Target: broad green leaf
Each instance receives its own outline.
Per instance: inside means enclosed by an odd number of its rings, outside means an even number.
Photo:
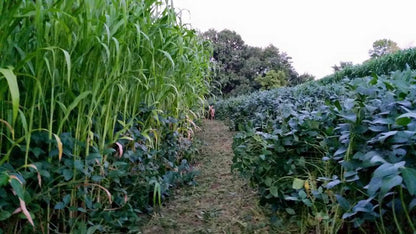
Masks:
[[[11,177],[9,181],[10,184],[18,197],[22,199],[24,198],[24,191],[23,184],[15,177]]]
[[[54,209],[59,210],[64,209],[65,208],[65,204],[62,202],[58,202],[54,207]]]
[[[4,173],[0,173],[0,187],[1,187],[7,184],[9,179],[9,175],[3,172]]]
[[[388,131],[390,132],[385,132],[380,134],[378,138],[379,141],[383,143],[387,138],[395,135],[399,132],[397,131]]]
[[[300,190],[298,193],[298,196],[302,199],[303,199],[307,198],[307,195],[304,190]]]
[[[63,172],[64,179],[67,181],[71,179],[72,179],[73,175],[73,174],[72,170],[66,169],[64,169]]]
[[[102,229],[102,226],[100,225],[96,225],[89,227],[87,231],[87,234],[93,234],[95,233],[101,229]]]
[[[401,172],[403,179],[408,191],[412,196],[416,195],[416,169],[405,167],[403,168],[401,168]]]
[[[295,177],[292,184],[292,188],[295,189],[302,189],[304,186],[305,180],[300,179],[296,178]]]
[[[411,122],[410,121],[411,118],[416,119],[416,112],[411,112],[403,114],[396,118],[396,123],[400,125],[406,125]],[[405,123],[407,124],[404,124]]]
[[[326,186],[327,189],[330,189],[341,183],[341,181],[337,179],[335,180],[334,180],[328,183]]]
[[[80,160],[75,160],[74,162],[74,166],[77,170],[82,171],[84,170],[84,166],[82,161]]]
[[[12,213],[9,213],[11,212],[5,210],[1,210],[0,213],[0,221],[3,221],[9,218],[10,216],[11,218]]]
[[[376,85],[378,81],[378,77],[374,72],[372,75],[373,79],[370,80],[369,84],[372,85]]]
[[[18,114],[20,98],[19,89],[16,76],[13,72],[13,68],[11,67],[6,68],[8,69],[2,68],[0,68],[0,73],[6,78],[11,96],[12,101],[13,113],[13,123],[15,123]]]
[[[272,186],[271,188],[270,186],[270,191],[271,195],[275,196],[273,197],[278,197],[278,188],[276,186]]]
[[[271,186],[273,181],[271,177],[266,177],[266,179],[264,181],[265,185],[269,187]]]
[[[396,118],[396,124],[403,126],[407,126],[411,121],[411,118],[407,117],[404,117],[400,118]]]
[[[312,207],[313,205],[313,204],[310,199],[303,199],[302,202],[308,207]]]
[[[385,163],[381,165],[374,171],[373,176],[374,177],[383,177],[388,176],[399,173],[399,168],[400,168],[404,167],[405,163],[403,160],[402,162],[394,163],[396,164]]]
[[[399,175],[391,175],[393,176],[388,176],[384,178],[383,177],[382,184],[380,190],[380,197],[384,197],[384,195],[390,191],[393,188],[401,184],[403,180],[401,176]]]
[[[339,100],[336,100],[334,103],[335,107],[340,111],[342,110],[342,108],[340,104]]]
[[[345,210],[349,210],[351,207],[350,203],[343,197],[340,195],[337,194],[335,195],[338,203],[341,207],[342,208]]]
[[[94,175],[91,177],[92,181],[97,182],[101,182],[99,181],[103,180],[104,177],[103,177],[99,175]]]
[[[350,114],[346,115],[341,115],[341,117],[345,119],[354,123],[357,121],[357,116],[354,114]]]
[[[81,207],[77,207],[79,208],[77,210],[83,213],[86,213],[87,211],[87,210]]]
[[[64,196],[66,197],[63,198],[63,201],[66,206],[67,203],[68,205],[71,199],[71,196],[72,195],[68,194]]]
[[[391,90],[389,91],[395,90],[394,86],[390,83],[386,81],[382,82],[385,84],[387,90]]]
[[[285,209],[288,214],[291,215],[295,215],[296,213],[294,209],[290,208],[287,208]]]

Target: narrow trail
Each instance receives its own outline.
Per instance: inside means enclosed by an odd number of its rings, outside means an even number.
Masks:
[[[233,154],[231,146],[233,133],[220,121],[213,120],[204,120],[202,126],[202,130],[195,135],[202,143],[199,149],[199,155],[195,156],[198,162],[196,166],[200,173],[196,178],[198,185],[178,189],[175,193],[174,198],[161,208],[160,212],[154,215],[150,221],[144,228],[143,233],[267,233],[269,229],[268,219],[258,205],[258,198],[255,191],[249,187],[248,183],[237,175],[231,172],[231,167]]]

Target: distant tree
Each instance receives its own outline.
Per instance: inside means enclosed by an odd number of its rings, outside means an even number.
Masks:
[[[312,75],[307,73],[305,73],[303,74],[298,76],[294,78],[291,78],[288,82],[289,86],[295,86],[309,81],[313,81],[315,78],[316,77]]]
[[[353,64],[353,63],[348,61],[348,62],[341,61],[339,66],[335,64],[333,67],[332,65],[332,67],[334,71],[335,72],[339,71],[349,66],[352,66]]]
[[[270,89],[285,86],[287,83],[287,74],[282,70],[274,71],[276,70],[272,70],[263,75],[259,75],[255,80],[261,85],[262,89]]]
[[[241,70],[244,65],[244,60],[240,58],[242,57],[246,46],[240,35],[233,31],[227,30],[228,29],[218,32],[213,29],[211,29],[206,32],[202,34],[203,37],[211,41],[213,45],[213,61],[216,66],[214,74],[213,84],[214,88],[214,94],[218,95],[230,93],[239,83],[239,75],[235,72]]]
[[[291,58],[285,53],[280,52],[278,48],[272,45],[265,48],[246,46],[240,35],[233,31],[225,30],[218,32],[212,29],[201,35],[206,39],[211,41],[213,46],[213,56],[212,60],[215,65],[214,77],[211,85],[213,93],[217,95],[232,96],[259,90],[262,86],[256,80],[259,76],[264,77],[269,72],[273,70],[277,73],[282,72],[279,76],[285,75],[285,82],[278,86],[289,85],[293,86],[303,82],[307,77],[300,77],[292,65]]]
[[[396,42],[393,41],[388,39],[380,39],[382,40],[378,40],[373,43],[373,48],[369,50],[369,54],[371,58],[375,58],[391,53],[398,51],[400,49]]]

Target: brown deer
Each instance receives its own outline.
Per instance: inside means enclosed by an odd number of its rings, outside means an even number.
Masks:
[[[208,118],[211,120],[215,119],[215,110],[213,105],[210,105],[209,107]]]

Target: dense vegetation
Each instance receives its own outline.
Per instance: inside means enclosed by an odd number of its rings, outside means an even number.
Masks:
[[[258,188],[263,202],[271,204],[274,210],[276,224],[285,224],[284,220],[290,220],[298,224],[304,232],[312,231],[328,233],[361,231],[368,233],[415,233],[416,213],[416,163],[415,159],[416,127],[416,71],[410,70],[384,75],[376,75],[359,78],[348,78],[311,82],[292,88],[283,88],[259,92],[222,101],[217,103],[217,116],[227,119],[232,127],[241,131],[234,137],[233,149],[235,154],[232,167],[251,180]],[[394,56],[383,57],[370,63],[381,69],[366,72],[387,71],[399,65],[391,62],[392,59],[411,61],[401,55],[414,56],[414,50],[406,50]]]
[[[368,76],[375,74],[381,75],[382,74],[388,74],[391,72],[398,70],[403,70],[409,67],[412,69],[416,69],[416,48],[411,48],[409,49],[401,50],[394,53],[390,53],[383,56],[374,58],[366,61],[362,64],[353,65],[346,63],[341,63],[341,67],[343,67],[341,70],[337,71],[338,67],[334,66],[335,73],[334,73],[319,80],[318,82],[322,84],[326,84],[339,81],[345,77],[349,77],[352,78]]]
[[[173,185],[192,182],[192,174],[187,163],[188,154],[194,119],[201,114],[205,95],[209,92],[207,76],[209,71],[210,45],[199,38],[195,32],[182,26],[171,6],[159,0],[125,1],[97,0],[85,1],[76,0],[59,1],[0,1],[0,233],[28,233],[32,231],[39,233],[69,233],[120,232],[137,231],[140,215],[152,209],[151,203],[156,205]]]
[[[213,93],[218,96],[224,96],[226,97],[244,94],[262,89],[266,89],[284,86],[293,86],[315,78],[308,74],[299,75],[295,70],[292,65],[291,57],[274,46],[270,45],[263,49],[246,45],[240,35],[233,31],[227,30],[218,31],[212,29],[202,34],[205,38],[213,43],[213,55],[212,60],[215,65],[215,69],[212,80],[213,86]]]

